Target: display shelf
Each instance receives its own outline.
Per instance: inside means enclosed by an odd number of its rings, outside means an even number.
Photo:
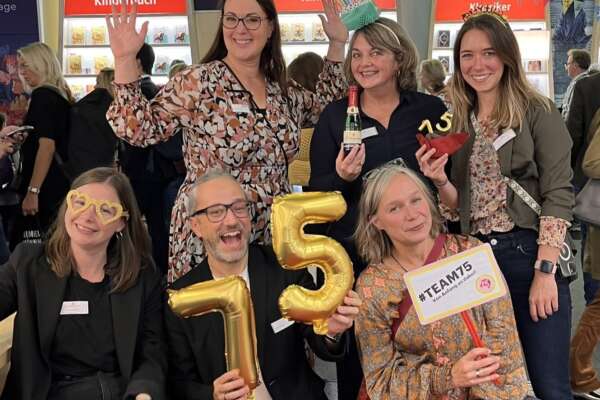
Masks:
[[[104,15],[107,11],[103,5],[91,0],[63,0],[61,4],[61,49],[60,56],[67,81],[78,98],[86,94],[94,85],[97,73],[104,67],[113,67],[114,61],[108,40],[108,34]],[[188,64],[192,64],[192,51],[190,45],[190,33],[191,13],[187,0],[155,0],[152,5],[140,6],[135,26],[140,29],[144,22],[148,22],[149,26],[145,41],[152,46],[155,54],[155,61],[153,71],[153,79],[158,83],[163,84],[167,81],[170,64],[174,59],[180,59]]]

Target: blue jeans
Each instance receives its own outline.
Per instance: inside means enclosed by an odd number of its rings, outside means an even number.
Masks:
[[[535,322],[531,319],[529,309],[529,291],[534,275],[534,263],[537,257],[537,232],[530,230],[518,230],[510,233],[486,235],[481,239],[491,244],[496,259],[505,277],[511,296],[519,335],[523,348],[529,375],[537,397],[544,400],[572,400],[568,367],[571,325],[571,301],[568,281],[557,275],[559,309],[549,318]]]

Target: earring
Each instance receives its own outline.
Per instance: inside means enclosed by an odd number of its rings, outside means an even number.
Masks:
[[[122,231],[118,231],[117,233],[116,231],[116,235],[117,239],[122,239],[123,235],[123,232]]]

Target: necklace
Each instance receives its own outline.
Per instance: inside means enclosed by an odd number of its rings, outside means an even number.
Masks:
[[[408,273],[408,270],[400,263],[392,251],[391,256],[398,266],[403,270]]]

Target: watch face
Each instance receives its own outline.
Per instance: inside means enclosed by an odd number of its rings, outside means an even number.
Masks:
[[[554,264],[551,262],[546,260],[542,260],[540,264],[540,271],[547,273],[553,273],[554,271]]]

